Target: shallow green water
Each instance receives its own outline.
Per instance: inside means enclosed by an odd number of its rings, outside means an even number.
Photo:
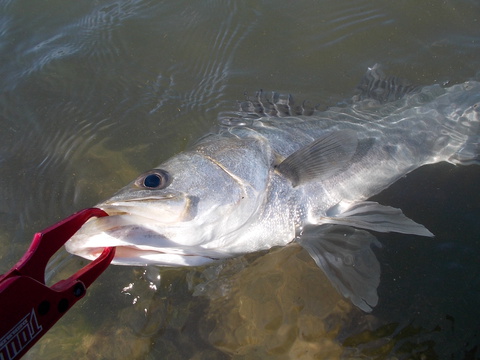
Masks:
[[[367,67],[380,62],[386,72],[420,84],[453,84],[480,76],[480,7],[476,1],[159,1],[35,2],[13,0],[0,2],[0,273],[8,270],[25,251],[34,233],[80,209],[102,201],[139,174],[181,150],[215,124],[219,112],[230,110],[244,95],[262,89],[294,94],[295,98],[328,107],[350,96]],[[414,172],[377,197],[381,203],[402,208],[408,216],[425,225],[437,236],[433,239],[387,234],[378,237],[385,246],[377,252],[382,268],[379,305],[367,316],[339,297],[310,259],[295,246],[233,259],[219,265],[194,269],[149,269],[111,266],[90,289],[85,299],[73,308],[29,354],[29,358],[62,359],[67,357],[117,359],[282,359],[286,358],[479,359],[480,269],[478,167],[460,168],[441,164]],[[60,253],[48,274],[52,279],[66,276],[85,261]]]

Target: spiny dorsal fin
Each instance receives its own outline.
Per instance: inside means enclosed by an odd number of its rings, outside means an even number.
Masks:
[[[292,94],[282,94],[274,92],[266,93],[260,90],[253,96],[249,96],[245,93],[245,100],[238,103],[238,107],[237,111],[223,112],[219,115],[219,123],[230,126],[249,119],[258,119],[264,117],[279,117],[298,116],[302,115],[309,116],[313,114],[315,110],[315,107],[307,101],[297,104],[294,100]]]
[[[324,179],[331,176],[344,167],[356,152],[358,141],[355,131],[351,130],[342,130],[325,134],[321,137],[308,145],[298,150],[289,156],[275,168],[276,170],[291,181],[294,187],[306,182],[318,179]]]
[[[271,92],[270,95],[260,90],[253,96],[246,95],[246,100],[240,103],[240,107],[241,111],[251,114],[255,114],[261,117],[267,116],[270,117],[282,117],[300,115],[312,115],[315,109],[309,102],[305,101],[301,104],[296,104],[291,94],[282,94],[275,92]]]
[[[406,80],[394,76],[386,77],[386,76],[381,69],[379,64],[375,64],[374,66],[368,69],[357,88],[358,94],[353,97],[354,102],[366,99],[373,99],[383,103],[400,99],[406,94],[413,93],[419,90],[419,86],[414,85]]]

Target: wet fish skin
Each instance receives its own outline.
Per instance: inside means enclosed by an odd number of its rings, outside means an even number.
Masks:
[[[446,88],[435,85],[421,88],[407,85],[396,78],[386,78],[376,65],[367,72],[361,84],[362,92],[349,104],[306,115],[304,108],[295,106],[291,97],[273,96],[270,101],[261,95],[242,104],[240,110],[221,117],[217,130],[201,138],[192,148],[173,157],[155,169],[142,175],[110,199],[98,205],[111,216],[89,221],[67,244],[67,251],[92,259],[106,246],[117,246],[114,263],[128,265],[195,266],[245,253],[286,245],[294,239],[304,247],[338,290],[364,311],[370,311],[379,299],[376,291],[380,277],[380,266],[371,247],[381,245],[367,230],[384,232],[393,231],[424,236],[433,236],[426,228],[408,218],[399,210],[367,200],[409,172],[423,165],[443,161],[458,164],[479,163],[480,83],[472,81]]]

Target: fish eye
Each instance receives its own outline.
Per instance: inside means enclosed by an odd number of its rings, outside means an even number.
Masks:
[[[144,179],[143,183],[145,187],[154,188],[158,187],[160,185],[162,180],[160,176],[156,174],[151,174],[147,176]]]
[[[171,178],[168,172],[164,170],[159,169],[155,169],[139,177],[136,182],[137,186],[150,189],[163,189],[167,187],[171,182]]]

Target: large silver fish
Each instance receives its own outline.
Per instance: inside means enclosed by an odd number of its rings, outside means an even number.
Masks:
[[[111,216],[90,220],[66,245],[68,251],[92,260],[107,246],[117,247],[114,263],[127,265],[195,266],[241,254],[285,245],[295,240],[303,246],[340,292],[361,309],[368,311],[377,304],[380,267],[370,245],[380,245],[374,236],[365,230],[433,236],[425,227],[407,218],[400,210],[367,200],[406,174],[422,165],[445,161],[455,164],[479,163],[480,82],[470,81],[446,88],[436,85],[417,88],[395,78],[386,78],[376,65],[366,73],[360,85],[361,92],[346,105],[306,114],[308,110],[302,106],[295,106],[289,96],[274,96],[268,101],[262,95],[242,103],[239,111],[221,117],[217,131],[201,138],[192,148],[173,157],[154,169],[142,175],[107,201],[97,205]]]

